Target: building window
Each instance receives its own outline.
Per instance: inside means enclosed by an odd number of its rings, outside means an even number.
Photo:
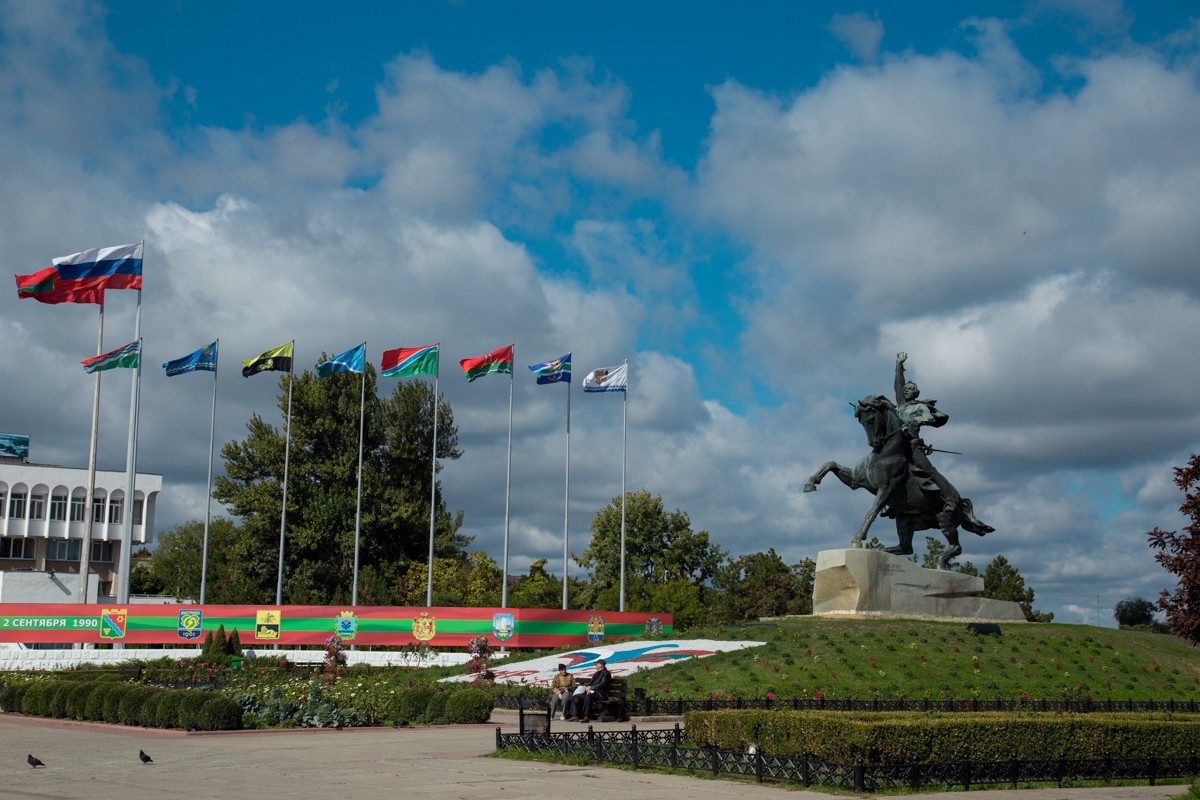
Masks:
[[[52,495],[50,506],[50,519],[53,521],[65,521],[68,507],[68,498],[64,495]]]
[[[90,560],[94,562],[113,563],[113,557],[114,543],[105,541],[92,542],[90,556]]]
[[[135,498],[133,514],[133,524],[136,526],[141,526],[143,522],[144,500],[136,499]]]
[[[108,522],[111,524],[120,524],[122,517],[123,501],[119,499],[112,501],[109,506],[108,515]]]
[[[98,581],[98,595],[104,597],[113,596],[113,581]]]
[[[30,501],[30,511],[29,518],[32,520],[40,520],[44,519],[45,511],[45,495],[36,494],[31,496]]]
[[[70,522],[84,522],[86,518],[85,516],[86,498],[82,496],[71,497],[70,518]]]
[[[26,510],[26,494],[14,492],[10,495],[9,510],[8,515],[10,519],[24,519]]]
[[[2,538],[0,541],[0,558],[11,559],[34,559],[34,554],[35,542],[22,538]]]
[[[93,497],[93,508],[92,521],[96,523],[103,523],[105,518],[105,514],[106,498],[102,497]]]
[[[47,542],[47,550],[46,559],[49,561],[79,561],[81,552],[81,544],[80,540],[75,539],[71,540],[52,540]]]

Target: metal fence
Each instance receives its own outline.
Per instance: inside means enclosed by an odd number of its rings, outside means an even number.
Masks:
[[[601,763],[628,765],[634,769],[657,768],[752,777],[759,782],[770,780],[839,788],[863,793],[897,789],[972,787],[1005,784],[1015,787],[1022,783],[1054,783],[1061,787],[1069,781],[1108,782],[1119,780],[1147,781],[1151,786],[1161,779],[1195,779],[1200,776],[1200,762],[1195,753],[1183,758],[1110,758],[1076,759],[1063,756],[1053,760],[1023,760],[1016,757],[1003,761],[961,761],[949,763],[865,764],[861,759],[852,764],[827,762],[808,755],[793,757],[773,755],[754,747],[748,753],[693,746],[687,741],[678,723],[672,729],[644,731],[596,731],[544,734],[523,733],[505,734],[496,728],[496,749],[536,753],[552,753],[561,757],[581,757]]]
[[[1183,700],[1125,699],[1121,700],[1069,699],[926,699],[912,700],[890,699],[814,698],[734,698],[674,699],[651,697],[636,689],[633,696],[628,699],[628,713],[635,716],[681,716],[686,712],[736,709],[868,712],[901,711],[940,712],[1011,711],[1064,712],[1084,713],[1099,712],[1200,712],[1200,702],[1195,699]],[[514,709],[544,702],[545,698],[500,694],[495,700],[496,707]]]

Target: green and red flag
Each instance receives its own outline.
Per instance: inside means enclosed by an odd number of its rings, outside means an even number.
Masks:
[[[381,362],[381,377],[392,378],[408,377],[419,375],[436,375],[438,371],[438,363],[439,347],[436,343],[422,347],[410,348],[400,348],[383,351]]]
[[[464,372],[466,379],[470,382],[485,375],[497,373],[512,373],[514,360],[514,345],[511,344],[478,357],[461,359],[460,364]]]
[[[15,275],[19,299],[31,298],[46,304],[73,303],[84,303],[99,304],[103,302],[104,282],[98,279],[70,282],[63,281],[55,267],[51,266],[29,275]]]

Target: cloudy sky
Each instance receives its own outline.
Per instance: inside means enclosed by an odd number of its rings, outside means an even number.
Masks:
[[[239,361],[294,338],[299,366],[366,341],[372,363],[384,348],[442,342],[441,388],[454,408],[465,456],[443,470],[444,493],[478,547],[501,559],[508,378],[495,375],[467,385],[456,360],[516,343],[511,570],[543,557],[562,571],[566,396],[562,386],[537,387],[524,366],[572,352],[576,373],[629,360],[628,487],[659,494],[734,556],[773,547],[790,562],[847,544],[871,499],[830,480],[814,495],[800,489],[824,460],[854,463],[867,449],[847,401],[890,391],[896,352],[908,351],[910,374],[952,419],[926,439],[963,455],[934,458],[996,533],[964,540],[967,558],[980,565],[1004,553],[1059,621],[1109,624],[1116,601],[1175,585],[1146,548],[1145,530],[1181,525],[1171,471],[1198,449],[1200,381],[1192,348],[1200,318],[1200,22],[1164,3],[1075,0],[970,3],[946,2],[752,2],[733,14],[725,3],[416,2],[410,3],[0,1],[0,231],[10,272],[29,273],[70,252],[145,239],[144,347],[139,469],[164,475],[158,528],[203,516],[211,385],[202,375],[167,379],[155,365],[221,338],[217,443],[240,437],[251,413],[273,414],[273,378],[241,379]],[[33,462],[86,465],[91,387],[78,362],[95,351],[96,307],[40,304],[0,294],[0,430],[31,434]],[[620,493],[622,397],[581,394],[571,400],[570,549],[583,550],[595,512]],[[129,395],[127,375],[104,377],[100,467],[123,470]],[[111,292],[105,311],[105,350],[133,338],[134,293]],[[889,545],[896,533],[886,519],[871,531]]]

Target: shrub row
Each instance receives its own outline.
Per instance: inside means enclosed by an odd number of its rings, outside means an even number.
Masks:
[[[384,725],[403,726],[482,723],[488,721],[494,705],[492,695],[485,690],[474,688],[449,689],[431,686],[418,686],[388,690],[384,693],[338,691],[337,685],[323,687],[319,681],[313,681],[309,688],[307,701],[292,699],[284,694],[280,687],[273,687],[264,701],[260,694],[250,693],[236,695],[235,700],[245,713],[246,727],[348,727],[362,725]]]
[[[0,710],[54,718],[95,721],[126,725],[191,730],[229,730],[241,728],[242,709],[236,702],[218,693],[206,691],[163,689],[130,683],[106,681],[81,681],[53,679],[6,684],[0,692]]]
[[[398,691],[388,706],[384,721],[396,725],[474,724],[487,722],[491,715],[494,703],[490,691],[474,688],[446,689],[429,686],[418,686]]]
[[[861,757],[866,763],[942,763],[963,760],[1006,760],[1014,754],[1023,759],[1053,759],[1063,753],[1072,758],[1101,758],[1107,753],[1130,757],[1187,757],[1200,741],[1200,718],[1194,715],[1118,714],[1022,714],[994,713],[933,715],[909,712],[864,714],[837,712],[777,712],[743,710],[733,711],[693,712],[684,715],[687,738],[697,745],[744,751],[751,742],[771,753],[786,756],[810,755],[831,762],[850,763]]]

